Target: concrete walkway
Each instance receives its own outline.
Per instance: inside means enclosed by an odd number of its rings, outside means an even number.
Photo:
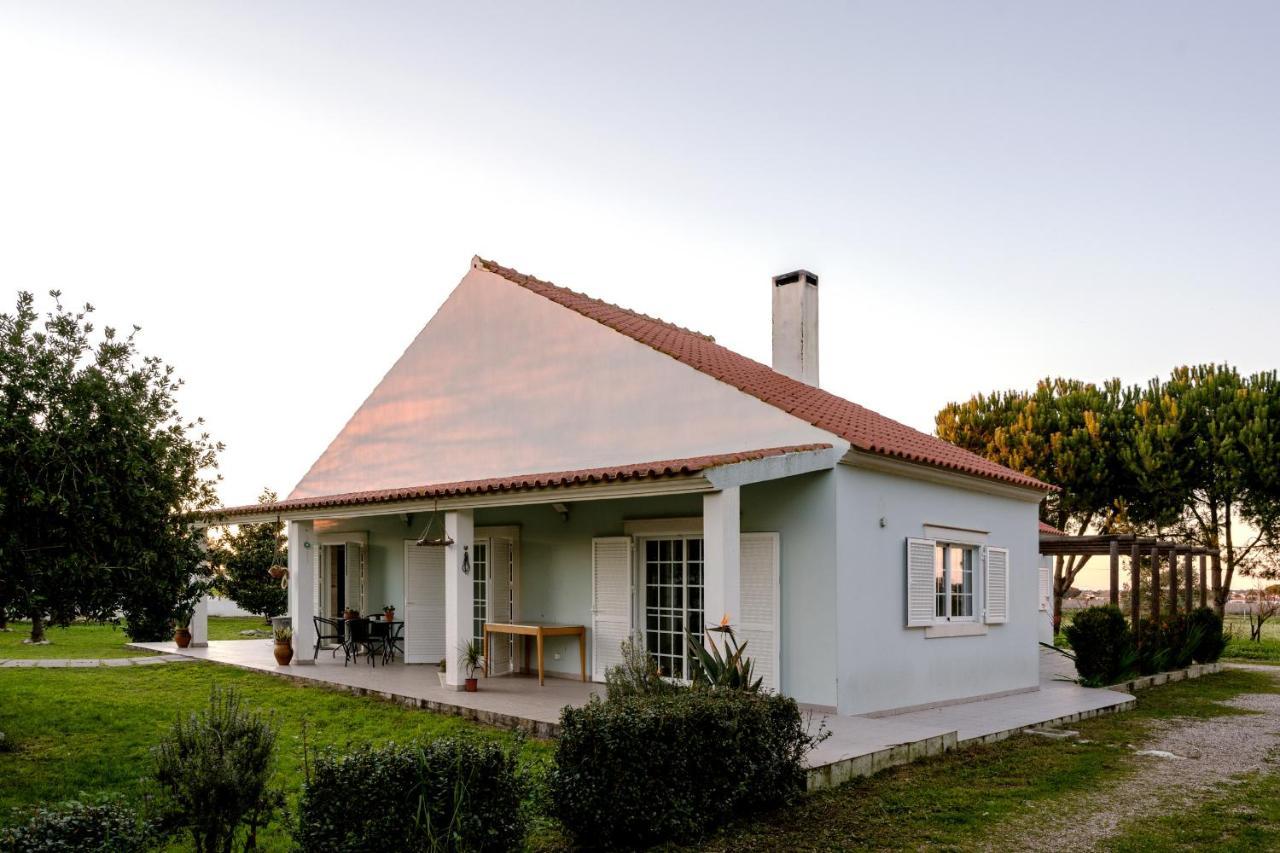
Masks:
[[[191,662],[192,658],[176,654],[160,654],[138,657],[86,659],[0,659],[0,668],[16,667],[43,668],[72,668],[119,667]]]

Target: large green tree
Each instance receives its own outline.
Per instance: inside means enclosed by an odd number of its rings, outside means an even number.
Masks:
[[[1265,575],[1274,573],[1280,536],[1280,385],[1273,371],[1244,376],[1227,364],[1176,367],[1166,380],[1154,380],[1136,395],[1134,426],[1125,458],[1140,487],[1133,507],[1136,520],[1159,531],[1174,533],[1222,553],[1222,579],[1214,604],[1222,613],[1236,574]]]
[[[1061,488],[1042,503],[1041,519],[1068,533],[1111,532],[1126,524],[1126,499],[1132,488],[1132,478],[1118,455],[1131,420],[1127,393],[1118,380],[1097,384],[1061,378],[1041,380],[1033,391],[1008,391],[977,395],[966,402],[950,403],[935,416],[938,436],[985,457]],[[1061,623],[1061,603],[1089,558],[1074,555],[1055,561],[1053,619],[1055,627]]]
[[[231,599],[244,609],[267,618],[284,614],[287,609],[287,592],[279,580],[271,577],[268,572],[276,564],[287,565],[287,548],[283,543],[284,522],[276,521],[256,524],[242,524],[226,530],[211,553],[219,570],[215,588],[221,594]],[[278,494],[265,488],[258,499],[260,503],[275,503]]]
[[[170,631],[175,607],[193,578],[207,572],[202,535],[188,524],[189,513],[214,506],[217,444],[179,414],[175,398],[181,383],[160,359],[139,354],[133,332],[123,337],[110,327],[97,332],[89,319],[92,305],[76,312],[64,309],[55,290],[52,309],[41,319],[31,293],[20,293],[13,313],[0,314],[0,591],[13,613],[32,619],[32,641],[42,641],[45,624],[66,624],[78,617],[107,621],[123,610],[132,637],[156,640]]]

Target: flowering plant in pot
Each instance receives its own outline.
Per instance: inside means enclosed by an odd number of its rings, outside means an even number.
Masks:
[[[275,642],[274,649],[274,656],[279,666],[288,666],[294,654],[291,643],[292,629],[290,625],[279,625],[272,628]]]
[[[465,687],[466,692],[476,692],[478,688],[478,683],[475,672],[484,666],[483,648],[481,642],[473,639],[461,648],[459,660],[460,668],[466,672]]]
[[[389,623],[394,621],[395,615],[395,609],[394,605],[389,604],[384,607],[384,620]]]
[[[180,589],[174,603],[173,616],[175,624],[174,640],[178,648],[188,648],[192,640],[190,625],[196,606],[209,590],[211,584],[206,581],[193,579]]]

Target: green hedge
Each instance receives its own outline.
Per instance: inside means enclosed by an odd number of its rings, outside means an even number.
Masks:
[[[554,814],[579,845],[633,847],[671,838],[693,839],[736,815],[789,802],[805,790],[806,780],[804,757],[815,743],[794,700],[775,695],[726,690],[683,689],[666,696],[628,696],[606,702],[595,698],[582,708],[564,708],[555,766],[550,775],[550,797]]]
[[[506,851],[520,848],[524,835],[524,780],[516,765],[518,746],[508,750],[496,744],[442,737],[429,743],[365,748],[346,755],[324,752],[316,760],[301,794],[296,840],[303,851],[444,850],[479,851]]]
[[[1117,606],[1111,605],[1084,609],[1062,630],[1074,654],[1077,671],[1083,683],[1096,686],[1112,684],[1122,679],[1133,666],[1133,642],[1124,615]]]
[[[77,853],[81,851],[106,851],[110,853],[138,853],[155,848],[162,840],[161,834],[150,820],[141,816],[131,807],[116,799],[93,803],[71,801],[37,809],[18,825],[0,831],[0,851],[7,853]]]

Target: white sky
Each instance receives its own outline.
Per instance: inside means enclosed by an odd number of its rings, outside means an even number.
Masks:
[[[1225,359],[1248,371],[1275,367],[1280,257],[1280,109],[1280,6],[1266,2],[746,4],[481,4],[445,9],[414,3],[0,3],[0,280],[8,290],[62,288],[66,301],[95,303],[101,322],[143,326],[142,347],[170,361],[187,381],[183,405],[225,443],[222,495],[227,503],[250,502],[264,484],[287,494],[462,275],[473,253],[711,334],[733,349],[769,361],[769,276],[803,266],[821,274],[823,386],[926,431],[944,403],[989,389],[1029,386],[1045,374],[1142,381],[1178,363]]]

